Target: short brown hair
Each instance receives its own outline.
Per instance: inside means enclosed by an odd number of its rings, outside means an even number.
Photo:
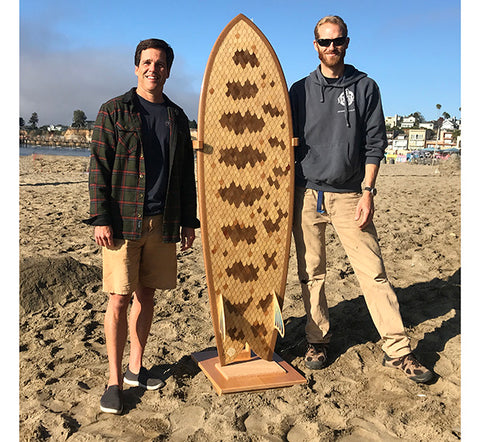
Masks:
[[[173,63],[174,55],[173,49],[169,45],[168,43],[163,40],[157,39],[147,39],[140,42],[137,46],[135,53],[135,59],[134,57],[135,66],[139,66],[142,51],[151,48],[155,49],[164,50],[166,54],[166,58],[168,70],[170,70]]]
[[[338,16],[333,15],[331,16],[326,16],[319,20],[315,27],[314,31],[315,39],[319,38],[318,28],[325,23],[330,23],[338,25],[342,30],[343,34],[344,37],[348,36],[348,29],[346,24],[342,18]]]

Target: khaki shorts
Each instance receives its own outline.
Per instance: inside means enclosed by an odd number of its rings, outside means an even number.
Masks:
[[[176,287],[177,268],[176,249],[176,243],[163,243],[162,236],[163,215],[147,217],[143,219],[142,235],[139,240],[124,240],[114,239],[114,247],[103,247],[103,290],[108,293],[123,294],[132,294],[139,285],[149,288],[160,289],[172,289]]]

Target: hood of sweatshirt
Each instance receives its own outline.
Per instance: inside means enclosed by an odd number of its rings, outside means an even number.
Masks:
[[[364,77],[367,77],[367,74],[358,70],[353,66],[346,63],[343,76],[333,83],[328,82],[321,72],[320,65],[318,66],[316,70],[310,73],[310,77],[313,82],[321,86],[321,94],[320,101],[324,103],[324,96],[325,88],[335,88],[342,89],[344,96],[346,105],[345,120],[347,127],[350,127],[348,107],[348,100],[346,94],[346,88],[354,84]]]

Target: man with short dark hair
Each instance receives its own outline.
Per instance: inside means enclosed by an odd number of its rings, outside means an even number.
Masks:
[[[405,333],[396,296],[386,274],[373,221],[375,185],[379,167],[387,145],[385,125],[379,90],[377,84],[353,66],[343,63],[350,40],[345,22],[339,16],[326,16],[315,25],[314,46],[321,62],[317,69],[307,77],[295,83],[290,90],[294,130],[294,135],[301,140],[296,152],[296,180],[294,222],[293,229],[297,253],[298,271],[307,316],[306,335],[308,346],[305,358],[306,368],[319,369],[326,365],[328,345],[331,337],[327,302],[325,295],[326,255],[325,248],[325,230],[327,222],[332,224],[348,256],[359,282],[372,318],[383,340],[384,365],[401,369],[409,378],[417,382],[426,382],[432,379],[433,373],[421,365],[411,352],[410,341]]]
[[[155,289],[173,289],[176,284],[176,242],[181,241],[181,251],[192,246],[199,223],[196,217],[196,195],[193,151],[187,118],[183,111],[163,93],[164,84],[169,76],[174,52],[164,40],[150,39],[139,43],[135,55],[135,74],[137,78],[137,87],[101,106],[95,125],[92,141],[89,184],[90,194],[90,218],[87,223],[95,226],[95,241],[103,248],[103,291],[110,293],[105,319],[105,330],[109,370],[109,378],[107,388],[100,402],[101,411],[120,414],[123,408],[122,383],[154,390],[164,386],[164,381],[143,367],[142,360],[153,317]],[[122,361],[128,330],[130,337],[129,363],[124,376],[122,370]],[[126,312],[133,296],[129,318]]]

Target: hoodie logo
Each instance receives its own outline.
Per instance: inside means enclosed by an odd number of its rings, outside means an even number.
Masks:
[[[354,100],[354,93],[347,88],[343,91],[340,94],[337,100],[337,102],[341,105],[345,107],[346,105],[346,100],[347,102],[347,108],[349,111],[354,110],[349,107],[353,104]],[[338,111],[340,112],[344,112],[343,109],[342,111]]]

